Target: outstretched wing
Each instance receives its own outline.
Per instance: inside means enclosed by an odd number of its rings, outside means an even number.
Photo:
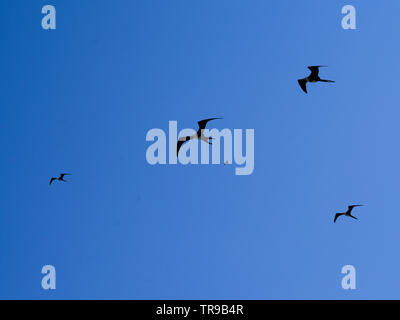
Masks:
[[[300,86],[305,93],[307,93],[307,90],[306,85],[307,81],[304,79],[299,79],[298,82]]]
[[[334,220],[334,222],[336,222],[337,218],[342,215],[344,214],[342,213],[336,213]]]
[[[327,67],[325,66],[321,65],[319,66],[309,66],[308,68],[311,72],[310,77],[318,77],[319,72],[319,68],[322,67]]]
[[[358,207],[363,205],[350,205],[348,206],[349,212],[350,213],[353,209],[354,207]]]
[[[209,121],[217,119],[223,119],[221,118],[209,118],[211,119],[207,119],[199,121],[198,120],[199,131],[205,129],[206,126]]]
[[[52,177],[49,183],[49,185],[51,185],[53,181],[57,179],[57,178]]]
[[[191,137],[190,136],[186,136],[186,137],[179,138],[177,144],[177,157],[179,153],[179,151],[180,149],[183,144],[184,143],[189,140],[190,140]]]

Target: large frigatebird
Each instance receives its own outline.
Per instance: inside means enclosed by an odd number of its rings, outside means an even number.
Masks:
[[[335,223],[337,219],[337,218],[342,215],[348,216],[352,218],[357,219],[357,218],[351,215],[351,213],[354,207],[358,207],[363,205],[350,205],[349,207],[348,205],[348,210],[346,212],[340,213],[336,213],[334,220]]]
[[[72,175],[68,173],[61,173],[59,177],[58,178],[54,177],[51,178],[49,185],[51,185],[54,180],[62,181],[65,182],[69,182],[66,180],[64,180],[64,176],[67,175]]]
[[[199,129],[198,130],[194,135],[190,136],[182,137],[178,139],[177,146],[177,156],[179,153],[179,151],[183,143],[190,140],[191,139],[198,139],[206,142],[210,144],[213,144],[209,141],[213,139],[212,137],[206,137],[203,135],[203,131],[209,121],[217,119],[223,119],[221,118],[209,118],[211,119],[207,119],[199,121],[198,122]]]
[[[319,76],[319,67],[327,67],[325,66],[310,66],[307,68],[311,70],[311,71],[310,75],[308,77],[301,79],[298,80],[298,82],[300,86],[305,93],[307,93],[307,89],[306,84],[308,82],[312,83],[320,81],[321,82],[334,82],[336,81],[321,79]]]

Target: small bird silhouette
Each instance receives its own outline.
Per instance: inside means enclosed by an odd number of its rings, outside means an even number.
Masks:
[[[206,137],[203,135],[203,131],[209,121],[217,119],[223,119],[221,118],[209,118],[211,119],[207,119],[199,121],[198,122],[199,129],[198,130],[194,135],[190,136],[182,137],[178,139],[177,146],[177,156],[179,153],[179,151],[184,142],[191,140],[189,139],[198,139],[206,142],[210,144],[213,144],[209,141],[213,139],[212,137]]]
[[[334,82],[336,81],[329,80],[325,80],[320,78],[319,75],[319,68],[322,67],[327,67],[325,66],[310,66],[307,68],[311,70],[311,71],[310,75],[308,77],[301,79],[298,80],[298,82],[300,86],[305,93],[307,93],[307,88],[306,86],[307,82],[313,83],[316,82],[320,81],[321,82]]]
[[[66,180],[64,180],[64,176],[67,175],[72,175],[68,173],[61,173],[59,177],[58,178],[54,177],[52,177],[49,183],[50,186],[54,180],[60,180],[58,181],[69,182]]]
[[[348,210],[346,212],[340,213],[336,213],[335,215],[334,222],[336,222],[337,218],[342,215],[348,216],[353,218],[356,219],[357,219],[357,218],[351,215],[351,213],[354,207],[364,206],[362,205],[350,205],[349,207],[348,205]]]

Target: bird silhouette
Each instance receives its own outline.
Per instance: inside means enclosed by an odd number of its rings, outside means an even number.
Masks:
[[[191,136],[187,136],[179,138],[177,144],[177,156],[179,153],[179,151],[184,142],[191,140],[189,139],[198,139],[206,142],[210,144],[213,144],[209,141],[213,139],[212,137],[206,137],[203,135],[203,131],[209,121],[217,119],[223,119],[221,118],[209,118],[211,119],[207,119],[199,121],[198,122],[199,129],[198,130],[195,134]]]
[[[356,217],[351,215],[351,213],[354,207],[364,206],[362,205],[350,205],[349,207],[348,205],[348,210],[346,212],[340,213],[336,213],[335,215],[334,222],[336,222],[337,218],[342,215],[348,216],[352,218],[357,219]]]
[[[65,182],[69,182],[66,180],[64,180],[64,176],[67,175],[72,175],[68,173],[61,173],[59,177],[58,178],[54,177],[51,178],[49,184],[50,186],[54,180],[62,181]]]
[[[319,68],[322,67],[327,67],[325,66],[310,66],[307,68],[311,70],[311,71],[310,75],[308,77],[301,79],[298,80],[298,82],[300,86],[305,93],[307,93],[307,88],[306,86],[307,82],[313,83],[316,82],[334,82],[336,81],[329,80],[325,80],[320,78],[319,75]]]

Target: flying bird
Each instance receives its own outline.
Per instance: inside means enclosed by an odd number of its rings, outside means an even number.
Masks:
[[[209,141],[213,139],[212,137],[206,137],[203,135],[203,131],[209,121],[217,119],[223,119],[221,118],[209,118],[211,119],[207,119],[199,121],[198,122],[199,129],[198,130],[194,135],[179,138],[177,144],[177,157],[180,149],[184,142],[191,140],[189,139],[198,139],[206,142],[210,144],[213,144]]]
[[[308,69],[312,71],[311,72],[309,76],[305,78],[297,80],[300,86],[305,93],[307,93],[307,88],[306,86],[307,82],[313,83],[316,82],[334,82],[336,81],[329,80],[325,80],[320,78],[319,75],[319,68],[322,67],[327,67],[325,66],[309,66]]]
[[[348,216],[353,218],[356,219],[357,219],[356,217],[351,215],[351,213],[354,207],[358,207],[363,205],[350,205],[349,207],[348,205],[348,210],[346,212],[340,213],[336,213],[334,220],[335,223],[337,219],[337,218],[342,215]]]
[[[69,182],[66,180],[64,180],[64,176],[67,175],[72,175],[68,173],[61,173],[59,177],[58,178],[54,177],[52,177],[49,183],[50,186],[54,180],[60,180],[58,181]]]

